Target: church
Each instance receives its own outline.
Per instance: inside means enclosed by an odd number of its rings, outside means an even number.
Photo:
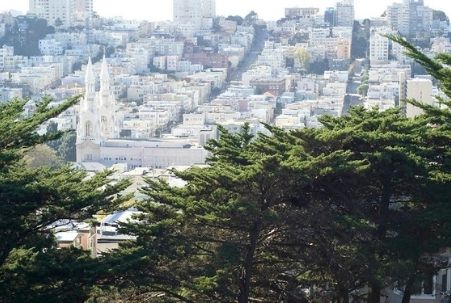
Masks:
[[[99,76],[100,88],[96,92],[97,77],[94,73],[93,65],[90,58],[86,69],[85,82],[85,94],[79,106],[77,128],[76,153],[77,163],[100,163],[108,167],[120,163],[125,164],[131,169],[138,167],[165,168],[172,166],[188,166],[205,163],[208,153],[203,147],[194,145],[189,140],[179,139],[168,139],[136,140],[120,138],[121,121],[116,100],[110,89],[110,80],[107,62],[104,55]]]

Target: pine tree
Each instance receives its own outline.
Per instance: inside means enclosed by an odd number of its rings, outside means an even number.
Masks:
[[[351,109],[347,117],[322,117],[324,128],[287,132],[268,126],[272,136],[251,136],[247,126],[236,136],[220,128],[222,138],[207,145],[211,155],[208,166],[173,173],[187,184],[182,187],[173,187],[162,180],[147,180],[148,186],[142,191],[148,198],[140,204],[139,223],[125,225],[123,231],[137,237],[136,241],[127,244],[112,256],[113,267],[111,278],[98,285],[107,289],[112,283],[152,302],[275,302],[302,302],[306,299],[299,289],[311,287],[314,300],[333,300],[347,303],[351,295],[367,288],[370,293],[360,293],[370,302],[379,302],[383,288],[404,285],[404,303],[409,300],[412,287],[422,276],[435,270],[430,258],[450,245],[450,164],[449,99],[441,98],[443,109],[408,101],[424,109],[425,115],[412,119],[406,118],[399,108],[382,112],[359,107]],[[410,52],[439,82],[446,95],[450,97],[449,57],[440,55],[438,59],[429,59],[411,47]]]
[[[36,133],[37,129],[48,120],[55,117],[76,103],[80,99],[76,96],[56,107],[48,108],[51,99],[46,98],[38,105],[35,113],[28,117],[24,115],[25,100],[14,100],[0,106],[0,182],[0,266],[0,302],[82,302],[93,283],[95,270],[88,254],[78,250],[56,250],[53,234],[48,226],[60,220],[75,220],[80,222],[91,219],[94,214],[116,208],[123,198],[117,194],[129,184],[125,180],[112,185],[109,171],[88,178],[85,172],[67,166],[57,167],[30,167],[24,160],[25,153],[35,146],[60,137],[63,133],[57,132],[41,136]]]
[[[123,231],[137,237],[137,241],[124,247],[116,256],[124,259],[116,269],[117,273],[116,281],[123,287],[131,287],[149,293],[165,293],[164,297],[155,302],[170,302],[179,300],[185,302],[250,302],[256,300],[270,301],[285,300],[296,302],[304,297],[299,291],[299,276],[306,271],[303,261],[303,253],[317,236],[312,221],[319,221],[317,207],[303,190],[338,165],[341,171],[357,169],[362,163],[349,160],[349,153],[337,153],[332,156],[318,155],[315,159],[304,153],[299,160],[300,140],[278,129],[267,126],[274,134],[270,137],[263,135],[254,138],[246,125],[239,134],[234,135],[220,127],[221,140],[209,142],[207,148],[211,153],[208,167],[194,168],[184,172],[173,172],[187,184],[182,188],[172,187],[163,181],[147,180],[148,186],[143,191],[149,198],[140,205],[140,223],[126,225]]]
[[[451,111],[451,53],[442,53],[433,58],[429,57],[421,52],[402,37],[390,35],[389,38],[406,49],[406,54],[423,67],[437,82],[444,96],[435,96],[439,106],[424,104],[416,100],[406,100],[411,104],[424,110],[424,115],[420,118],[428,120],[428,127],[418,134],[423,140],[423,149],[421,155],[428,164],[429,174],[423,185],[424,190],[418,198],[425,202],[427,207],[419,212],[411,226],[415,227],[427,225],[429,233],[423,231],[421,239],[423,243],[417,251],[420,259],[415,265],[420,268],[425,266],[421,260],[430,260],[431,253],[451,246],[448,240],[451,231],[447,223],[451,219],[449,203],[451,196],[449,185],[451,181]],[[413,285],[417,276],[422,274],[421,270],[414,267],[405,284],[403,303],[409,302]],[[429,264],[429,268],[433,268],[433,264]]]

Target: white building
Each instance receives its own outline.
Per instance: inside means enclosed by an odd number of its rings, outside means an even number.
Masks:
[[[216,1],[214,0],[202,0],[202,4],[201,2],[202,8],[202,17],[205,18],[215,18],[216,16]]]
[[[430,34],[433,18],[433,11],[431,8],[424,6],[424,0],[403,0],[403,3],[395,3],[387,8],[387,20],[391,29],[398,31],[402,36],[414,37],[417,35]]]
[[[54,39],[41,39],[43,40],[39,40],[39,49],[42,55],[46,55],[53,56],[62,55],[64,52],[64,48],[60,42]]]
[[[189,140],[124,140],[119,138],[119,115],[114,97],[110,89],[110,82],[107,63],[104,57],[100,74],[100,91],[96,93],[96,79],[91,61],[89,61],[86,71],[85,82],[85,95],[80,105],[79,116],[77,127],[77,139],[76,146],[78,163],[98,162],[108,166],[121,163],[131,168],[147,166],[161,168],[177,165],[188,166],[195,164],[203,164],[207,156],[207,151],[201,147],[193,145]]]
[[[319,12],[319,8],[307,7],[309,8],[292,7],[290,8],[285,8],[285,17],[287,18],[306,19],[313,19]]]
[[[342,1],[337,3],[336,9],[337,21],[337,26],[341,26],[352,27],[354,22],[355,17],[354,4],[354,0],[344,0]]]
[[[83,25],[89,24],[92,20],[93,14],[93,0],[75,0],[75,8],[74,17],[76,24]]]
[[[0,71],[9,71],[14,68],[14,48],[11,46],[6,46],[6,45],[1,48],[0,49]]]
[[[23,96],[23,93],[22,88],[0,88],[0,104],[3,102],[7,102],[15,98],[19,98],[20,100]]]
[[[193,31],[200,30],[203,24],[209,24],[204,19],[211,19],[215,18],[216,14],[216,0],[173,0],[173,18],[174,22],[185,29],[184,31],[188,31],[188,28]]]
[[[433,103],[433,87],[431,79],[414,78],[414,79],[407,80],[407,99],[414,99],[425,104],[432,105]],[[424,112],[420,108],[416,107],[409,103],[407,103],[406,108],[406,113],[407,117],[412,118],[416,116],[420,115]]]
[[[49,25],[60,25],[64,27],[70,27],[79,24],[83,25],[92,17],[93,11],[93,0],[29,0],[29,13],[34,14],[41,18],[46,19]]]
[[[377,31],[373,31],[371,34],[370,39],[370,63],[373,64],[382,63],[386,63],[389,59],[389,40],[387,37],[383,36],[383,33]]]

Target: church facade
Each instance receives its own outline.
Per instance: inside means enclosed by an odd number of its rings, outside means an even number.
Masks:
[[[201,147],[192,145],[190,141],[177,139],[171,140],[129,140],[121,139],[119,135],[121,126],[120,116],[117,110],[118,106],[110,88],[110,79],[106,59],[104,56],[99,77],[100,89],[96,91],[97,77],[94,73],[92,62],[90,58],[87,66],[85,78],[85,94],[80,104],[77,128],[76,154],[78,163],[89,162],[96,162],[101,163],[108,167],[120,163],[126,163],[130,168],[143,167],[165,168],[171,166],[188,166],[206,163],[207,151]]]

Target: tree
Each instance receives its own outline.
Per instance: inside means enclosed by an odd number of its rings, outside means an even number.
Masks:
[[[417,266],[411,269],[410,278],[405,284],[403,303],[409,302],[413,286],[417,277],[423,273],[418,267],[424,265],[425,258],[430,268],[432,267],[432,273],[435,269],[430,261],[432,255],[442,249],[449,247],[450,243],[444,239],[449,239],[450,231],[448,224],[449,220],[449,201],[451,197],[449,185],[451,178],[450,146],[451,142],[451,55],[446,53],[440,54],[435,58],[431,58],[422,53],[403,38],[398,36],[388,35],[390,39],[406,48],[406,54],[426,69],[429,74],[436,79],[440,88],[446,97],[435,96],[439,106],[424,104],[416,100],[408,100],[406,101],[424,110],[424,114],[422,118],[426,119],[428,127],[420,134],[424,140],[424,150],[422,154],[430,166],[429,174],[424,185],[424,192],[418,199],[425,201],[427,207],[418,214],[414,223],[420,222],[423,227],[420,247],[416,250]],[[418,224],[414,225],[418,230]]]
[[[362,96],[367,96],[369,87],[369,73],[368,68],[366,68],[364,74],[362,78],[362,82],[360,86],[357,89],[358,93]]]
[[[249,12],[246,16],[245,15],[244,21],[246,24],[251,25],[255,23],[258,19],[258,14],[254,11]]]
[[[433,10],[433,20],[438,20],[444,22],[449,25],[449,18],[446,14],[445,12],[438,10]]]
[[[39,40],[44,39],[47,34],[54,33],[54,28],[49,26],[48,25],[46,20],[32,16],[22,16],[19,18],[15,18],[14,23],[11,27],[7,27],[4,37],[0,38],[0,45],[5,45],[3,44],[14,46],[14,55],[29,56],[41,56],[39,48]]]
[[[25,153],[24,159],[27,164],[32,167],[48,167],[57,165],[60,161],[55,151],[46,145],[44,144],[42,145],[38,145],[34,147]]]
[[[398,286],[404,289],[403,301],[408,302],[416,283],[425,276],[433,273],[440,264],[434,256],[450,244],[451,199],[449,98],[451,90],[450,55],[441,55],[436,59],[427,58],[401,39],[408,49],[409,54],[422,64],[439,82],[448,98],[438,98],[445,107],[441,108],[410,101],[424,110],[425,115],[409,120],[399,108],[381,112],[377,109],[367,110],[362,107],[351,108],[348,117],[322,117],[323,128],[287,132],[268,126],[272,136],[251,136],[247,126],[236,136],[220,128],[222,137],[206,146],[211,153],[208,166],[173,173],[185,182],[184,187],[172,187],[163,180],[147,180],[148,186],[142,191],[148,198],[138,205],[142,212],[137,223],[123,225],[123,232],[136,236],[136,241],[125,245],[111,257],[114,265],[110,278],[99,284],[99,288],[115,285],[154,302],[243,302],[260,301],[303,302],[307,299],[345,302],[358,292],[371,303],[379,303],[383,288]],[[298,289],[310,288],[312,297],[306,298]]]
[[[62,26],[63,24],[62,20],[59,18],[58,17],[55,21],[55,25],[54,23],[55,27],[56,27],[58,28]]]
[[[352,39],[351,52],[351,56],[353,59],[358,58],[366,58],[369,46],[369,41],[370,35],[369,30],[369,26],[365,26],[365,28],[362,28],[362,26],[359,21],[355,21],[353,27]]]
[[[301,68],[305,70],[309,69],[311,57],[310,54],[307,49],[306,49],[302,47],[300,48],[298,48],[295,52],[295,56],[296,60]]]
[[[51,147],[56,153],[59,158],[64,161],[69,162],[76,162],[76,133],[72,130],[64,132],[59,139],[48,142],[47,145]],[[52,134],[58,133],[58,127],[57,123],[51,121],[47,127],[47,133]]]
[[[413,120],[405,118],[402,112],[398,109],[381,112],[377,110],[368,111],[361,108],[352,109],[349,116],[340,118],[323,117],[321,121],[325,128],[315,131],[296,131],[293,135],[301,138],[305,149],[305,143],[317,140],[315,153],[332,155],[337,152],[349,152],[354,161],[363,161],[368,166],[354,174],[341,174],[335,169],[331,171],[329,185],[323,192],[334,204],[327,216],[338,230],[348,230],[353,241],[345,241],[335,232],[325,234],[325,243],[337,238],[332,247],[344,247],[358,261],[351,273],[353,279],[369,287],[368,302],[380,302],[381,290],[386,287],[404,286],[403,302],[409,302],[414,286],[424,275],[430,275],[442,265],[435,256],[443,249],[450,246],[448,225],[450,209],[448,201],[451,197],[449,183],[451,179],[449,158],[451,138],[449,118],[450,70],[445,64],[451,62],[449,55],[440,55],[435,61],[422,54],[401,38],[395,38],[408,49],[408,54],[421,64],[437,79],[448,98],[438,98],[445,107],[440,108],[409,100],[413,104],[423,108],[426,114]],[[349,268],[354,262],[340,261],[340,254],[332,253],[327,264],[338,262],[341,268]],[[319,271],[323,271],[328,268],[321,264],[315,264]],[[342,278],[336,280],[337,285],[347,280]],[[338,186],[333,184],[335,179],[342,180]],[[357,271],[359,261],[362,271]],[[315,184],[312,189],[319,188]],[[321,202],[316,197],[314,201]]]
[[[137,237],[136,242],[125,245],[115,256],[126,261],[118,261],[115,280],[119,287],[132,288],[156,298],[155,302],[247,302],[258,300],[273,301],[302,302],[304,296],[298,291],[302,283],[300,277],[311,269],[303,266],[308,257],[303,254],[313,241],[317,240],[316,230],[327,223],[319,219],[318,205],[307,190],[314,184],[325,186],[323,175],[337,165],[343,170],[355,170],[362,163],[350,161],[348,153],[337,152],[332,156],[317,155],[313,158],[303,153],[300,140],[280,130],[267,126],[273,133],[272,137],[263,135],[253,138],[247,125],[239,134],[233,135],[221,128],[221,140],[211,141],[207,147],[211,154],[208,167],[191,169],[187,171],[173,173],[187,183],[183,188],[172,187],[164,181],[147,180],[149,186],[142,191],[149,197],[139,205],[143,215],[139,217],[139,223],[125,225],[123,231]]]
[[[233,21],[237,23],[237,25],[242,25],[244,21],[244,20],[241,16],[237,15],[233,16],[231,15],[227,17],[226,20]]]
[[[110,172],[104,172],[88,178],[86,173],[67,166],[30,168],[24,161],[25,152],[50,140],[59,139],[61,132],[40,136],[36,132],[40,125],[63,112],[79,101],[77,96],[56,107],[47,108],[52,99],[46,98],[37,106],[35,114],[27,118],[22,117],[26,101],[14,100],[0,106],[0,182],[0,234],[2,240],[0,244],[0,284],[1,302],[83,302],[96,276],[95,261],[90,260],[89,254],[75,249],[57,251],[52,233],[48,226],[63,219],[81,221],[92,219],[93,214],[117,208],[124,198],[117,194],[128,186],[128,181],[123,181],[113,184],[109,181]]]

